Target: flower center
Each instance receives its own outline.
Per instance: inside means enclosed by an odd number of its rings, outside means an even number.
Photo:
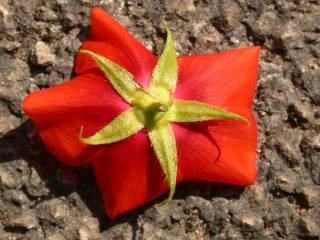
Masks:
[[[141,91],[138,91],[134,100],[132,104],[138,111],[139,109],[139,116],[140,121],[144,124],[146,128],[150,129],[154,128],[157,123],[161,122],[161,120],[165,120],[165,118],[164,118],[169,110],[172,104],[172,102],[168,103],[169,104],[164,103],[156,96],[152,96],[148,91],[144,90],[139,90]]]

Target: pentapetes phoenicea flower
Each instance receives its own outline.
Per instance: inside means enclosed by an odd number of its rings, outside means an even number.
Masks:
[[[159,59],[144,47],[121,26],[101,9],[93,8],[91,15],[91,30],[89,36],[83,43],[80,52],[76,55],[74,70],[77,76],[62,84],[30,94],[23,102],[23,109],[35,123],[43,141],[52,154],[65,163],[72,165],[79,165],[91,162],[105,205],[108,216],[111,218],[140,206],[156,198],[169,190],[169,201],[172,197],[176,184],[184,180],[195,180],[221,182],[239,185],[249,185],[255,182],[257,172],[255,164],[257,136],[256,122],[252,112],[252,104],[258,67],[259,47],[253,47],[233,50],[220,53],[176,57],[171,34],[167,28],[167,39],[165,48]]]

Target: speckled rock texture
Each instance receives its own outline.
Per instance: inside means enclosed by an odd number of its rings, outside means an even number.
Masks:
[[[306,239],[317,240],[320,235],[320,38],[320,0],[314,0],[118,0],[0,0],[0,7],[0,239],[46,240],[142,239],[163,240],[214,239]],[[256,184],[246,188],[210,183],[188,182],[179,186],[173,201],[163,206],[158,204],[162,199],[111,221],[106,217],[90,166],[71,168],[60,163],[48,153],[37,136],[35,127],[21,110],[21,101],[25,95],[36,90],[58,84],[72,77],[73,58],[89,28],[88,16],[90,8],[95,5],[103,7],[151,50],[158,54],[164,46],[165,34],[159,21],[164,17],[173,31],[178,54],[206,53],[253,45],[261,45],[262,49],[255,105],[255,110],[259,125],[259,143],[257,164],[259,176]]]

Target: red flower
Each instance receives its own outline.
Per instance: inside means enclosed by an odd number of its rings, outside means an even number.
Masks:
[[[42,139],[52,154],[65,163],[73,165],[79,165],[91,162],[109,217],[113,218],[122,213],[138,207],[168,191],[169,185],[174,191],[175,181],[192,180],[214,181],[239,185],[249,185],[255,182],[257,172],[255,164],[257,136],[256,122],[252,112],[252,102],[254,94],[258,65],[259,47],[244,48],[220,53],[178,57],[178,76],[173,99],[191,100],[207,104],[202,106],[214,106],[230,111],[225,113],[234,114],[224,118],[241,119],[240,115],[249,120],[250,124],[237,120],[209,118],[203,119],[211,121],[197,122],[189,124],[170,121],[169,129],[173,129],[178,161],[175,177],[167,177],[172,173],[162,164],[171,164],[161,162],[160,151],[155,150],[156,156],[151,146],[150,138],[155,149],[153,135],[147,130],[150,126],[143,125],[141,130],[126,139],[118,138],[115,143],[93,146],[79,140],[79,133],[83,125],[86,136],[94,135],[120,115],[130,109],[132,104],[119,94],[119,90],[105,78],[101,70],[102,66],[93,60],[92,52],[105,57],[130,72],[141,87],[147,89],[154,69],[157,63],[157,58],[137,41],[121,26],[101,9],[93,8],[91,15],[91,33],[81,48],[87,50],[86,54],[78,54],[75,61],[75,72],[78,76],[60,85],[32,93],[23,102],[24,110],[36,124]],[[188,115],[190,119],[195,115]],[[145,97],[141,103],[145,103]],[[158,109],[164,106],[160,104]]]

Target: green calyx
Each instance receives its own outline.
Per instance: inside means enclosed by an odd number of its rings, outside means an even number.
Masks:
[[[163,52],[159,58],[154,70],[148,87],[145,89],[137,83],[131,73],[115,63],[102,56],[87,50],[80,50],[80,52],[87,55],[93,59],[118,93],[123,99],[129,103],[132,107],[115,118],[108,124],[90,137],[83,137],[83,127],[81,127],[80,136],[80,141],[87,144],[94,145],[115,143],[133,135],[145,128],[147,129],[149,138],[156,156],[160,164],[170,189],[168,201],[172,200],[176,185],[178,157],[175,137],[170,122],[199,122],[203,121],[227,119],[248,121],[245,117],[225,110],[218,107],[195,101],[174,99],[173,95],[176,86],[178,75],[178,64],[172,34],[166,25],[167,35],[166,44]]]

